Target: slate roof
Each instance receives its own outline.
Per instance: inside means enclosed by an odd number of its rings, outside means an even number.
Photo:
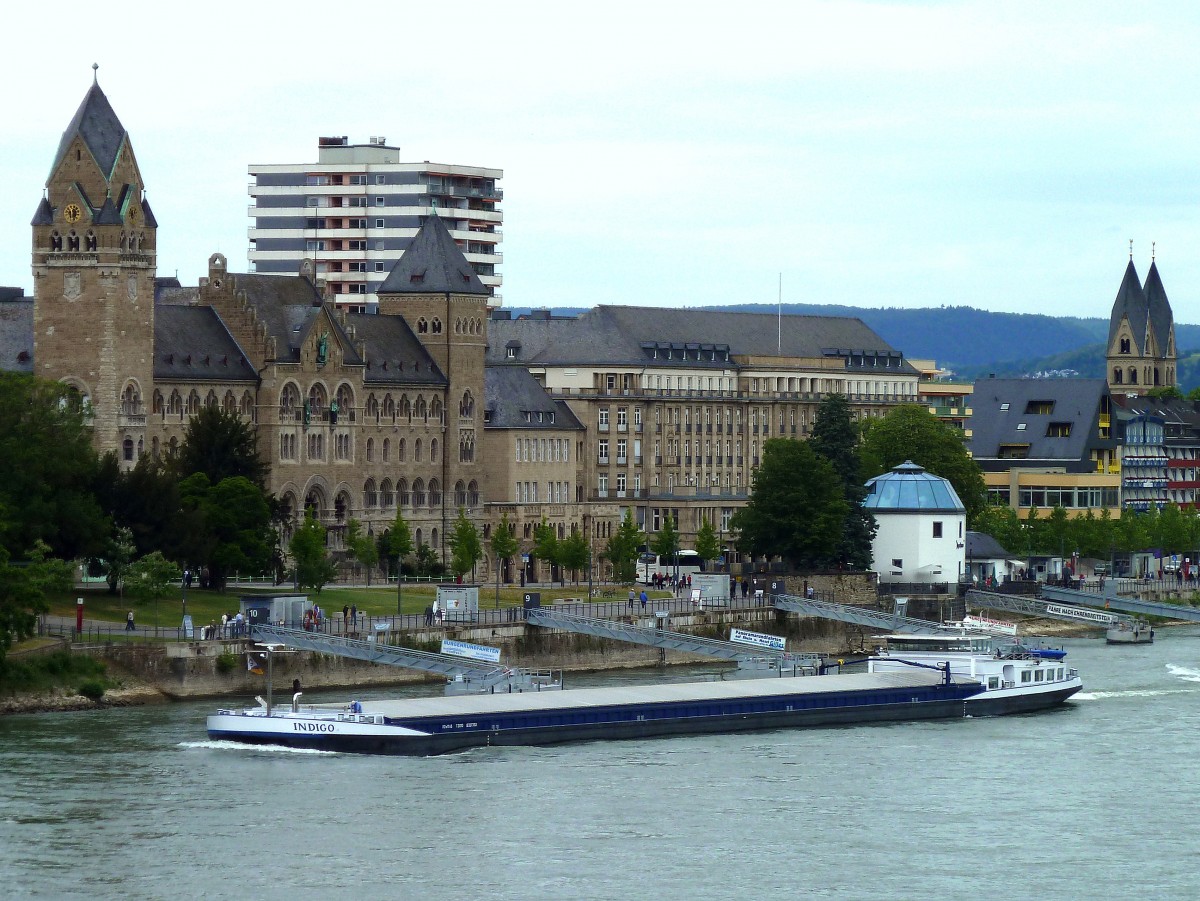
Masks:
[[[154,380],[257,381],[258,375],[235,340],[210,306],[157,305],[155,311],[154,336]]]
[[[1006,559],[1011,556],[1007,550],[1002,547],[994,537],[986,533],[971,531],[966,531],[966,551],[965,555],[967,559]]]
[[[1161,354],[1166,354],[1168,349],[1168,341],[1173,321],[1172,310],[1159,274],[1156,263],[1152,262],[1144,287],[1147,304],[1148,319]]]
[[[1098,418],[1109,391],[1105,379],[982,379],[975,383],[972,398],[973,415],[971,421],[973,434],[968,444],[973,456],[985,471],[1037,465],[1051,461],[1071,472],[1094,472],[1094,464],[1090,459],[1090,451],[1095,448],[1116,448],[1116,437],[1101,439],[1098,433]],[[1000,445],[1029,444],[1028,455],[1023,459],[999,459]],[[1051,423],[1071,423],[1070,434],[1063,437],[1049,437],[1046,432]],[[1030,401],[1052,401],[1053,405],[1050,413],[1026,413]]]
[[[33,373],[34,332],[33,299],[9,299],[0,303],[0,370],[27,373]]]
[[[933,474],[908,459],[891,471],[867,481],[867,495],[863,502],[864,508],[874,513],[916,512],[923,513],[965,513],[965,507],[949,481]]]
[[[1109,345],[1111,347],[1122,318],[1128,318],[1134,337],[1135,346],[1131,349],[1139,356],[1144,351],[1145,334],[1147,319],[1147,306],[1144,292],[1134,264],[1131,258],[1128,264],[1112,308],[1110,316]]]
[[[365,383],[445,385],[448,380],[408,325],[401,317],[364,314],[348,314],[347,324],[353,326],[355,337],[365,343],[366,360]]]
[[[892,367],[883,371],[912,374],[916,371],[883,339],[858,318],[786,315],[780,320],[773,314],[653,307],[600,306],[571,319],[490,320],[488,361],[499,362],[507,358],[507,348],[515,342],[520,345],[516,360],[528,365],[616,364],[643,365],[652,358],[656,365],[703,366],[720,369],[732,366],[724,355],[776,354],[778,348],[784,356],[815,357],[864,352],[891,357]],[[669,359],[665,352],[666,345],[674,349]]]
[[[81,137],[90,152],[107,178],[111,175],[121,148],[126,138],[126,132],[105,95],[98,84],[94,82],[63,134],[50,171],[56,171],[66,154],[70,144],[77,134]]]
[[[484,406],[487,428],[518,429],[530,429],[583,430],[583,426],[564,401],[557,401],[548,394],[537,380],[523,366],[509,365],[498,365],[485,367],[484,388]],[[525,413],[531,413],[527,421]]]
[[[489,295],[489,291],[479,278],[439,216],[435,214],[427,217],[409,246],[403,253],[378,289],[377,294],[446,294]]]

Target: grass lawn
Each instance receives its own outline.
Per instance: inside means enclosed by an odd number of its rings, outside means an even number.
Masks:
[[[84,614],[86,618],[124,623],[128,611],[133,609],[137,626],[175,628],[181,623],[183,610],[182,596],[178,589],[171,596],[139,604],[108,593],[106,585],[73,590],[71,594],[50,599],[49,613],[74,618],[77,598],[84,598]],[[397,594],[395,585],[353,588],[326,587],[318,594],[312,591],[304,592],[329,614],[340,613],[343,606],[356,606],[360,612],[374,617],[397,614]],[[197,625],[220,620],[222,613],[232,615],[240,609],[240,597],[244,595],[289,593],[289,586],[283,585],[271,590],[230,588],[224,594],[193,588],[187,590],[187,611]],[[436,586],[428,582],[402,586],[402,614],[421,614],[436,596]],[[584,585],[533,589],[540,592],[543,603],[564,597],[586,599],[588,588]],[[519,586],[500,586],[499,607],[520,606],[525,590]],[[489,609],[496,606],[496,590],[494,585],[480,586],[479,607]],[[612,597],[597,600],[617,600],[627,597],[627,588],[607,586],[615,591]],[[649,592],[654,597],[668,597],[670,592]]]

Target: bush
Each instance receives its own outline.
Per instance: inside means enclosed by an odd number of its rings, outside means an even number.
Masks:
[[[106,689],[104,684],[101,680],[95,679],[89,679],[80,684],[77,690],[79,694],[94,701],[99,701],[103,696]]]
[[[219,674],[226,675],[233,672],[238,662],[237,656],[231,653],[223,653],[216,658],[216,668]]]

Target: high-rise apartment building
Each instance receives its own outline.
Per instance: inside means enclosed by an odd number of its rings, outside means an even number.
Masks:
[[[434,209],[491,295],[490,306],[499,306],[502,225],[500,169],[421,162],[400,162],[400,148],[388,145],[384,137],[370,137],[368,144],[350,144],[346,136],[319,138],[317,163],[250,165],[251,219],[249,261],[258,274],[297,274],[302,259],[312,261],[318,281],[325,282],[332,300],[348,310],[364,312],[374,308],[379,287]]]

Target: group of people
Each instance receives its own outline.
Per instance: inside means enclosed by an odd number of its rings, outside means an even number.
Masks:
[[[655,590],[663,590],[670,588],[673,592],[677,590],[683,591],[691,588],[692,582],[691,575],[680,575],[678,578],[672,574],[655,573],[650,578],[650,583]]]
[[[436,600],[425,608],[425,625],[433,625],[435,622],[439,625],[443,623],[445,614],[438,601]]]

